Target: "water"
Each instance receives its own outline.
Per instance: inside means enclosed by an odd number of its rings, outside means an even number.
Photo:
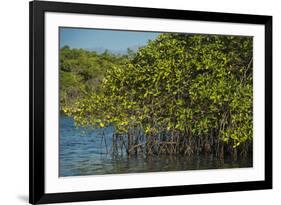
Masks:
[[[103,174],[137,173],[142,172],[172,171],[189,170],[215,169],[224,168],[252,167],[252,159],[247,159],[234,162],[232,159],[226,157],[224,162],[219,161],[212,156],[197,156],[193,157],[181,156],[154,156],[147,158],[140,156],[130,158],[125,155],[113,158],[110,153],[110,149],[112,144],[112,140],[111,136],[115,128],[111,127],[95,130],[87,128],[75,127],[72,118],[61,115],[60,118],[60,125],[59,168],[59,176],[63,177],[68,176],[98,175]]]

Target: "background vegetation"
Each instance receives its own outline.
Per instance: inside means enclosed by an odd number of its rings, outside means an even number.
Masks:
[[[166,34],[160,34],[157,39],[149,41],[147,45],[141,48],[136,52],[129,51],[127,55],[119,56],[106,52],[99,54],[79,49],[61,48],[60,55],[60,104],[62,112],[73,117],[76,123],[83,126],[92,126],[98,128],[114,125],[113,148],[114,153],[120,153],[120,150],[125,150],[128,155],[137,154],[149,155],[172,154],[190,155],[197,154],[211,154],[221,159],[226,155],[231,155],[235,161],[238,157],[244,157],[252,154],[253,110],[253,72],[252,37],[208,35]]]

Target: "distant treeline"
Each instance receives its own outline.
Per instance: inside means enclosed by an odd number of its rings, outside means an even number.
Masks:
[[[211,154],[221,159],[227,154],[235,159],[252,154],[253,112],[253,70],[252,37],[209,35],[162,34],[156,39],[150,41],[136,52],[129,51],[127,55],[117,56],[107,52],[100,54],[79,49],[61,48],[60,55],[60,97],[61,109],[68,115],[72,116],[77,124],[84,126],[91,126],[99,128],[109,126],[115,126],[114,141],[114,152],[118,154],[120,149],[125,149],[128,155],[137,154],[149,155],[168,154],[180,154],[184,155],[201,154]]]
[[[60,110],[63,110],[63,108],[70,107],[74,106],[76,101],[94,92],[98,92],[100,83],[103,79],[105,73],[107,69],[111,69],[115,65],[122,65],[127,59],[127,55],[121,56],[112,54],[107,51],[100,54],[94,51],[89,51],[82,49],[72,49],[68,46],[65,46],[60,49]]]

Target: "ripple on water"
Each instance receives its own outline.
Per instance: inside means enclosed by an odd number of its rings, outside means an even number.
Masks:
[[[60,118],[60,129],[59,152],[59,177],[70,176],[92,175],[109,174],[132,173],[144,172],[169,171],[205,169],[227,168],[248,167],[252,167],[252,160],[248,159],[234,162],[230,159],[226,158],[223,164],[218,162],[214,157],[210,156],[209,157],[203,156],[196,157],[176,156],[157,156],[146,158],[140,156],[136,157],[129,157],[125,156],[116,158],[112,158],[110,154],[106,154],[105,144],[101,136],[102,131],[104,132],[108,148],[111,147],[112,138],[111,137],[115,128],[109,127],[102,130],[95,130],[87,128],[75,127],[72,118],[61,115]]]

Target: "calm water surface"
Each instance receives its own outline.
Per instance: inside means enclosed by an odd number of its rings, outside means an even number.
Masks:
[[[128,158],[126,155],[113,158],[108,152],[110,152],[112,138],[111,138],[114,128],[110,127],[103,129],[95,130],[87,128],[75,127],[72,118],[61,115],[60,118],[60,130],[59,163],[59,174],[61,177],[66,176],[92,175],[126,173],[130,173],[164,171],[171,171],[203,169],[229,168],[248,167],[252,166],[252,159],[247,159],[240,161],[233,162],[230,158],[226,158],[223,163],[210,156],[189,157],[185,156],[157,156],[148,158],[140,157],[142,156]],[[106,137],[102,137],[103,134]]]

